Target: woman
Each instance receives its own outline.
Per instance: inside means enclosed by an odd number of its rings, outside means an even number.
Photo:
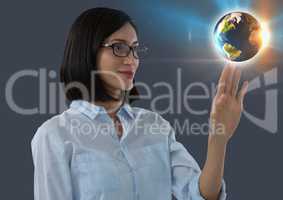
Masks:
[[[226,199],[225,186],[223,179],[224,160],[227,143],[233,134],[239,122],[243,101],[247,88],[246,82],[237,94],[240,71],[234,67],[227,67],[223,70],[218,87],[217,93],[214,98],[211,112],[207,159],[202,170],[182,144],[176,141],[174,131],[170,124],[157,113],[130,105],[133,100],[139,96],[134,84],[134,76],[139,64],[139,59],[146,49],[139,47],[136,27],[128,15],[118,10],[106,8],[93,8],[82,13],[73,24],[67,39],[63,62],[61,68],[61,79],[65,86],[66,98],[71,101],[70,107],[64,112],[49,119],[39,127],[32,141],[32,148],[34,167],[34,188],[35,200],[111,200],[115,199],[126,200],[170,200],[172,193],[178,200]],[[219,125],[225,127],[219,132]]]

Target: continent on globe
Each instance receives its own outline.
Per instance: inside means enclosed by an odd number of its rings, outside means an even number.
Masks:
[[[227,15],[220,23],[218,27],[218,31],[224,33],[225,33],[231,30],[232,29],[236,29],[236,24],[238,24],[241,20],[241,14],[239,13],[232,13],[231,15]]]
[[[231,61],[242,62],[250,59],[254,57],[259,51],[262,46],[263,41],[262,34],[262,28],[258,20],[251,15],[247,13],[241,12],[233,12],[227,14],[220,19],[217,23],[214,30],[215,45],[222,55],[227,59]]]
[[[231,44],[225,43],[223,47],[226,54],[229,59],[234,60],[234,59],[239,57],[240,56],[242,52],[241,51],[237,49],[233,46]]]

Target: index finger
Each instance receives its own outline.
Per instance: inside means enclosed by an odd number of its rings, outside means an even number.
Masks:
[[[229,80],[230,75],[232,70],[232,67],[230,65],[226,65],[222,71],[221,75],[218,82],[218,88],[217,95],[219,95],[225,92],[225,89]]]

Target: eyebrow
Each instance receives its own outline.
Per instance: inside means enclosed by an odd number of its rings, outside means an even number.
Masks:
[[[109,42],[115,41],[124,42],[124,43],[128,43],[129,42],[123,39],[114,39]],[[140,42],[137,41],[135,41],[131,44],[138,44]]]

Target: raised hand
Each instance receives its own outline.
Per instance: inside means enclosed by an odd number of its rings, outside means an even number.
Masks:
[[[243,108],[243,102],[248,86],[248,81],[244,82],[242,87],[238,93],[238,88],[239,82],[241,75],[241,70],[234,66],[229,65],[224,68],[221,75],[217,88],[216,94],[213,100],[212,107],[210,115],[210,136],[215,137],[219,140],[226,142],[232,137],[239,123],[241,115]]]

